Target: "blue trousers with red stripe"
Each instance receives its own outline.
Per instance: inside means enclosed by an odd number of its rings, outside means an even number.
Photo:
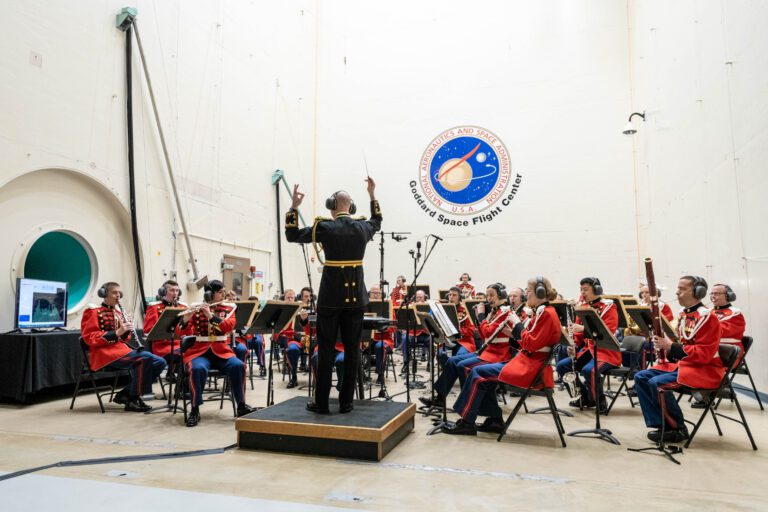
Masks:
[[[590,360],[581,370],[582,379],[581,388],[582,397],[590,397],[592,401],[597,401],[597,397],[603,397],[602,376],[604,372],[615,367],[614,365],[607,363],[599,362],[599,368],[597,372],[595,372],[595,367],[594,360]]]
[[[295,379],[297,378],[297,373],[298,369],[299,359],[302,354],[302,347],[298,342],[290,341],[287,346],[285,351],[286,357],[286,363],[288,367],[289,373],[292,378]]]
[[[382,341],[377,341],[374,346],[374,351],[376,358],[376,369],[377,375],[381,375],[385,373],[386,363],[387,359],[392,352],[392,349]],[[383,351],[383,347],[387,346],[386,347],[386,351]]]
[[[664,403],[660,402],[659,395],[662,387],[674,387],[677,382],[678,374],[677,369],[671,372],[649,369],[636,373],[634,377],[634,388],[637,393],[646,426],[652,428],[661,428],[662,418],[666,418],[666,429],[678,429],[684,426],[684,417],[679,405],[672,392],[664,392]]]
[[[193,406],[198,407],[203,404],[203,391],[211,368],[216,369],[228,376],[231,391],[237,405],[244,403],[246,366],[237,356],[224,359],[217,356],[209,349],[207,352],[187,363],[187,375]]]
[[[478,357],[473,351],[472,353],[459,354],[448,359],[435,383],[435,390],[437,394],[443,397],[447,396],[451,390],[457,379],[463,387],[469,369],[480,364],[487,364]]]
[[[502,418],[502,412],[496,397],[496,388],[498,384],[498,376],[506,363],[491,363],[476,366],[471,369],[469,376],[462,387],[461,392],[453,408],[462,418],[465,422],[474,423],[478,415],[487,416],[493,418]]]
[[[437,356],[440,367],[444,367],[450,357],[461,355],[469,353],[469,351],[462,345],[458,344],[450,349],[451,353],[449,357],[448,352],[444,346],[442,346],[439,348]]]
[[[152,385],[166,367],[168,363],[161,357],[157,356],[146,350],[137,351],[133,349],[131,352],[106,366],[104,370],[130,370],[131,379],[128,385],[119,393],[127,395],[128,399],[133,399],[142,395],[152,393]]]
[[[265,365],[265,359],[264,344],[262,335],[258,334],[248,341],[248,348],[254,350],[258,366],[263,368]]]
[[[234,348],[235,353],[237,358],[244,362],[247,360],[248,349],[246,345],[240,342],[237,342]]]

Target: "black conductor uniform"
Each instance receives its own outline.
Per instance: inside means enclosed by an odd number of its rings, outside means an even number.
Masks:
[[[298,212],[293,208],[286,213],[285,226],[286,237],[289,242],[304,243],[317,242],[322,243],[326,259],[321,279],[317,303],[318,364],[315,403],[318,409],[328,409],[334,359],[334,347],[339,330],[345,353],[343,379],[339,396],[341,411],[351,408],[354,392],[364,309],[368,302],[368,294],[365,286],[362,262],[367,244],[380,229],[382,218],[378,201],[374,200],[370,203],[371,219],[352,218],[348,213],[339,213],[335,219],[318,218],[312,227],[298,228]]]

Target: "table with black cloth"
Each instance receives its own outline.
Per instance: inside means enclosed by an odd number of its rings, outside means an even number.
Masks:
[[[80,330],[75,331],[58,331],[28,334],[18,333],[0,335],[0,399],[26,402],[35,394],[45,389],[69,384],[74,385],[80,372],[82,363],[82,353],[79,342]]]

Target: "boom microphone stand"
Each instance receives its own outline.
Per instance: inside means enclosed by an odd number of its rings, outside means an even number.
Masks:
[[[310,333],[309,354],[307,354],[308,362],[308,383],[307,387],[309,399],[313,397],[312,364],[312,355],[313,347],[316,342],[314,339],[316,335],[316,325],[313,329],[309,316],[307,320],[310,326]],[[309,288],[311,293],[310,302],[310,307],[312,314],[317,314],[314,289],[312,282],[310,266],[306,248],[306,244],[301,244],[307,276]]]

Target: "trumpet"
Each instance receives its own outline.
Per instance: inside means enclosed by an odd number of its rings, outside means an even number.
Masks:
[[[199,311],[203,308],[204,305],[208,304],[209,307],[213,307],[222,304],[232,304],[224,300],[209,304],[205,302],[191,305],[191,306],[181,311],[177,315],[177,317],[181,317],[185,315]]]
[[[580,399],[581,395],[581,386],[578,373],[576,370],[576,359],[577,355],[575,351],[571,358],[572,366],[571,370],[563,375],[562,379],[564,384],[568,387],[571,397],[575,399]],[[567,336],[569,343],[573,344],[574,329],[573,328],[572,310],[574,307],[569,300],[566,309],[567,331]]]

